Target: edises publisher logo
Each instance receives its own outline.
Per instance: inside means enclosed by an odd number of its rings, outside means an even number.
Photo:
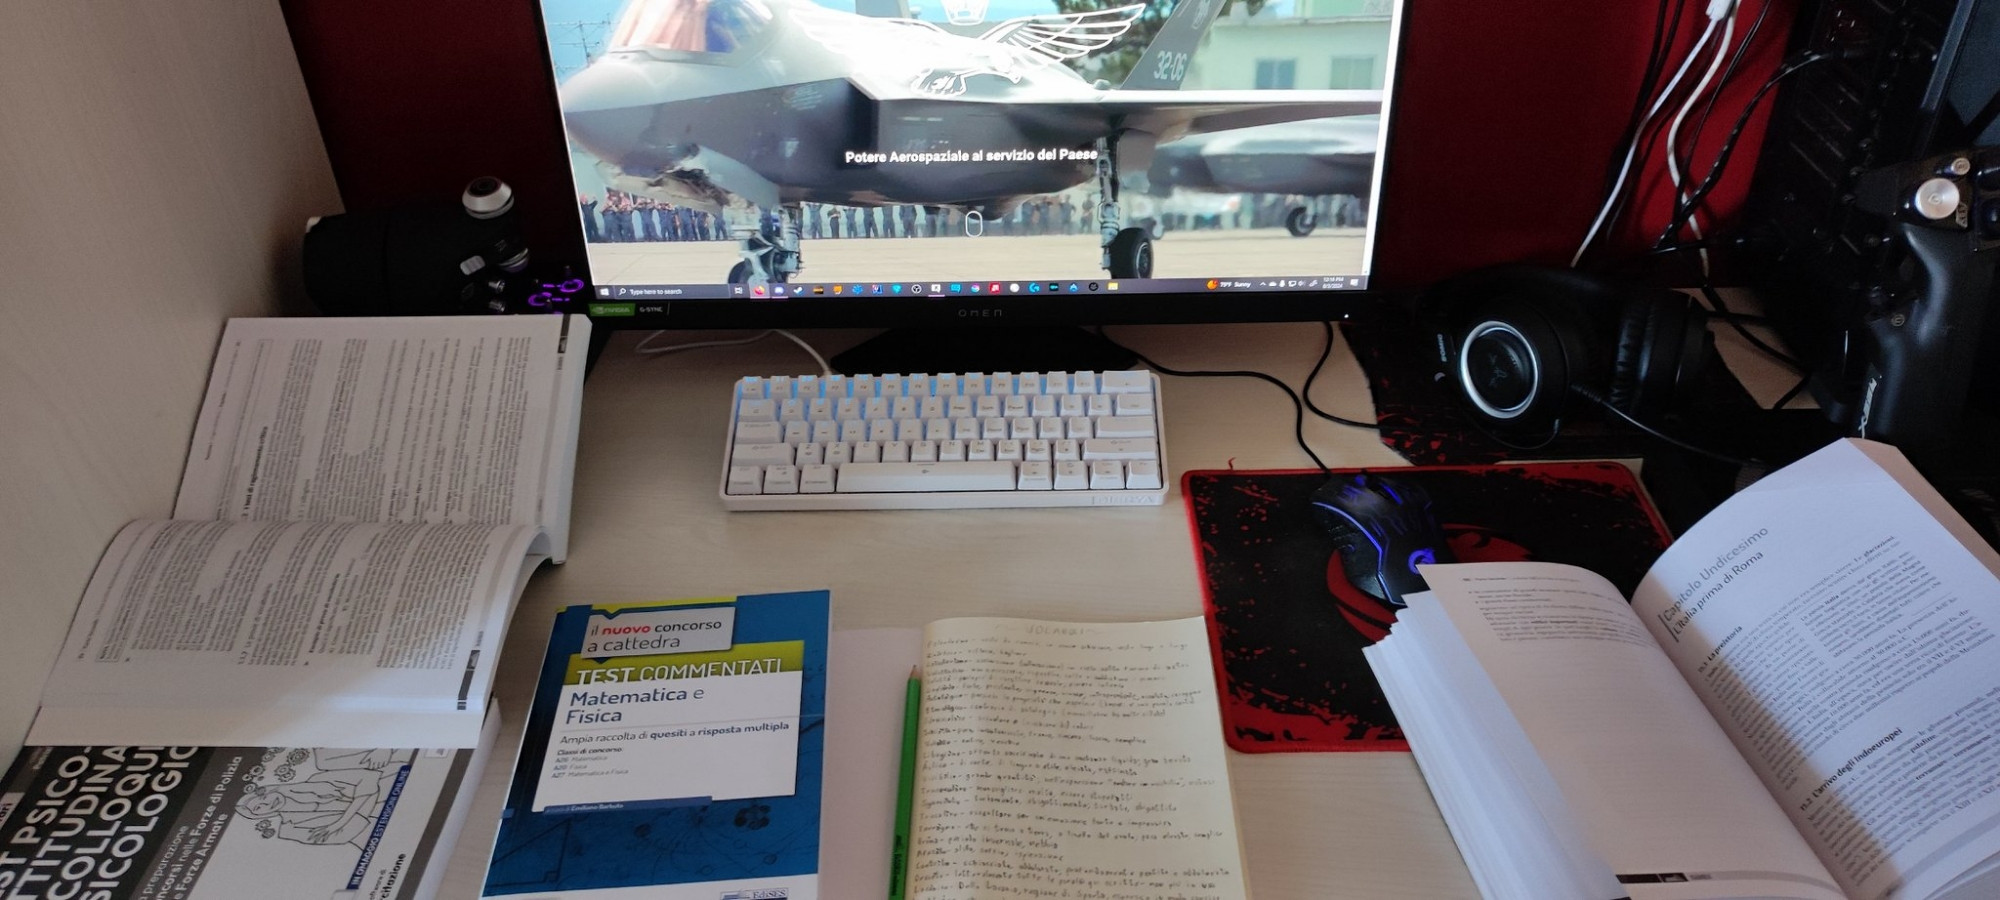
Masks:
[[[719,900],[789,900],[789,888],[767,888],[765,889],[756,889],[729,891],[723,893],[719,896]]]

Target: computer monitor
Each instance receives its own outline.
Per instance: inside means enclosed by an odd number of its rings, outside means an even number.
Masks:
[[[1013,325],[1340,318],[1368,299],[1402,8],[1397,0],[575,0],[540,2],[587,246],[593,315],[613,326],[664,327]]]

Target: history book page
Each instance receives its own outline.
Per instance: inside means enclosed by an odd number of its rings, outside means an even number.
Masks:
[[[1500,562],[1425,566],[1422,571],[1439,611],[1487,678],[1547,769],[1591,846],[1638,898],[1769,896],[1839,898],[1837,887],[1652,640],[1614,587],[1588,570],[1554,563]],[[1657,884],[1630,881],[1650,875],[1671,875],[1685,882]]]
[[[1927,897],[2000,852],[2000,640],[2000,558],[1955,515],[1899,454],[1881,444],[1842,440],[1763,479],[1721,505],[1667,551],[1633,595],[1633,608],[1851,897]]]

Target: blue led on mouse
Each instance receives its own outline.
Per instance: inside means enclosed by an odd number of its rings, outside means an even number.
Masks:
[[[1428,589],[1416,569],[1417,565],[1455,561],[1443,531],[1432,513],[1430,496],[1417,484],[1363,471],[1351,476],[1335,477],[1314,491],[1311,501],[1316,521],[1334,538],[1347,579],[1365,593],[1398,608],[1406,606],[1404,595]]]

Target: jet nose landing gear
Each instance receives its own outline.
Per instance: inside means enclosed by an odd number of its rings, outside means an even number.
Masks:
[[[1120,227],[1122,220],[1118,203],[1117,142],[1116,136],[1098,140],[1095,167],[1096,186],[1101,200],[1098,206],[1098,221],[1102,251],[1100,265],[1114,278],[1151,278],[1153,269],[1152,238],[1144,227]]]
[[[731,284],[748,284],[753,281],[753,277],[761,273],[754,272],[750,260],[736,262],[728,272],[727,281]],[[767,274],[764,280],[768,280]]]
[[[1290,210],[1285,219],[1285,226],[1290,234],[1296,237],[1306,237],[1314,231],[1317,225],[1317,220],[1314,212],[1309,206],[1299,206]]]
[[[784,283],[803,269],[799,224],[801,213],[801,204],[787,204],[774,214],[757,216],[754,225],[732,223],[731,234],[737,238],[740,260],[728,271],[728,282],[734,284]]]
[[[1112,278],[1148,278],[1152,277],[1153,261],[1152,240],[1143,227],[1129,227],[1118,231],[1106,249],[1109,260],[1107,268]]]

